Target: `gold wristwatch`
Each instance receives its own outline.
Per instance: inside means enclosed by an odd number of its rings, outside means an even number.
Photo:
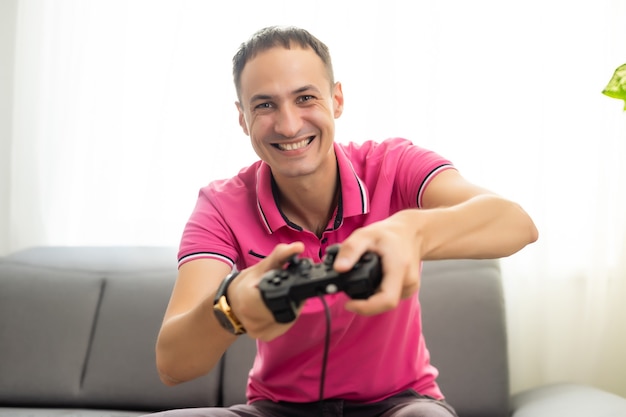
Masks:
[[[246,333],[246,330],[238,319],[234,314],[229,304],[227,296],[227,290],[229,285],[239,273],[238,271],[234,271],[227,275],[220,285],[215,296],[213,308],[215,316],[222,327],[235,335],[240,335]]]

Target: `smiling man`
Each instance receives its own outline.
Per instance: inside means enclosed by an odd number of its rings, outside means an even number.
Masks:
[[[511,255],[537,239],[537,230],[528,215],[518,205],[464,179],[448,159],[401,138],[345,144],[335,142],[335,120],[341,116],[344,102],[341,84],[335,81],[328,47],[308,32],[294,27],[268,27],[256,33],[240,47],[233,60],[239,122],[260,159],[231,179],[214,181],[202,189],[182,237],[179,254],[179,273],[157,342],[157,366],[164,384],[174,385],[208,373],[233,341],[244,333],[257,340],[257,356],[249,376],[247,393],[248,403],[231,407],[165,411],[161,416],[434,416],[448,417],[456,415],[436,383],[437,369],[431,365],[421,326],[421,311],[418,297],[422,259],[493,258]],[[367,250],[379,254],[384,274],[379,289],[366,300],[352,300],[343,292],[305,300],[290,323],[278,323],[263,301],[258,286],[264,273],[282,267],[293,254],[321,261],[329,245],[340,245],[333,266],[338,272],[348,271]]]

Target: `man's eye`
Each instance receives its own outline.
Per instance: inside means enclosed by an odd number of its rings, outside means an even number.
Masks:
[[[262,110],[271,108],[272,107],[271,103],[261,103],[257,105],[256,104],[255,109],[257,109]]]
[[[301,102],[306,102],[314,99],[315,97],[311,95],[305,95],[298,98],[298,102],[303,103]]]

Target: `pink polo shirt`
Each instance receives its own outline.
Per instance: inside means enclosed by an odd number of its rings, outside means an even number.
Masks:
[[[282,214],[274,199],[272,175],[268,165],[260,161],[240,171],[238,175],[230,179],[214,181],[200,191],[196,206],[184,230],[179,253],[179,264],[200,258],[218,259],[233,267],[243,269],[256,263],[271,252],[277,243],[299,241],[305,242],[305,252],[301,255],[319,262],[328,246],[342,241],[356,229],[385,218],[402,209],[420,207],[423,193],[430,180],[443,170],[452,168],[452,163],[433,152],[419,147],[404,139],[392,138],[379,143],[368,141],[362,144],[334,144],[341,184],[338,207],[321,238],[291,222]],[[436,382],[437,371],[430,363],[430,358],[422,333],[420,305],[417,294],[402,301],[396,309],[373,317],[360,316],[346,311],[343,306],[348,297],[342,293],[326,296],[331,316],[331,334],[324,389],[325,397],[364,402],[376,402],[410,388],[424,395],[444,398]],[[326,326],[323,305],[319,299],[308,299],[300,315],[288,332],[270,342],[257,341],[257,354],[249,377],[247,393],[249,402],[265,399],[275,401],[310,402],[318,400]]]

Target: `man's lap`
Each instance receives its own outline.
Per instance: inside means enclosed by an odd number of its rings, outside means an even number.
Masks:
[[[411,390],[409,390],[379,402],[366,404],[340,400],[328,400],[310,403],[289,403],[266,401],[260,401],[247,405],[237,405],[226,408],[192,408],[167,411],[149,415],[153,417],[292,417],[381,417],[457,417],[452,407],[445,402],[420,395]]]

